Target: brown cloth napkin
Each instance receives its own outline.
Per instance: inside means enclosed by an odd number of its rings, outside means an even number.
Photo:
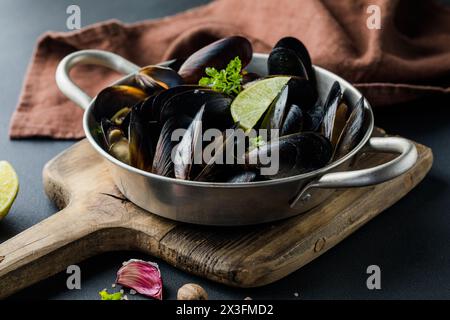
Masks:
[[[10,133],[11,138],[22,138],[36,136],[70,139],[84,137],[81,123],[82,111],[59,92],[54,79],[56,66],[63,57],[73,51],[92,48],[112,51],[142,66],[181,56],[186,56],[203,46],[219,38],[236,34],[244,35],[252,41],[255,52],[268,52],[279,38],[289,35],[297,37],[305,43],[312,56],[313,63],[326,68],[356,84],[363,92],[375,107],[379,107],[408,102],[425,96],[449,94],[450,89],[450,10],[431,1],[371,0],[341,1],[331,0],[218,0],[207,5],[171,17],[132,24],[123,24],[117,21],[109,21],[90,26],[80,31],[65,33],[50,32],[43,35],[39,40],[27,74],[18,107],[12,118]],[[78,84],[93,96],[119,76],[110,71],[97,67],[82,66],[73,71],[73,76]],[[369,29],[366,22],[370,15],[366,9],[371,5],[379,5],[381,16],[381,29]]]

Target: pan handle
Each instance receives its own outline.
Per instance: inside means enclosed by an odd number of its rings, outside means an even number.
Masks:
[[[73,82],[70,77],[70,71],[74,66],[87,64],[104,66],[124,74],[136,73],[140,68],[136,65],[116,54],[107,51],[99,50],[80,50],[72,53],[66,56],[58,65],[55,76],[57,85],[63,94],[83,109],[87,108],[93,99]]]
[[[414,143],[406,139],[397,137],[371,137],[368,143],[368,151],[390,153],[399,153],[400,155],[394,159],[386,163],[370,168],[353,171],[338,172],[330,173],[324,175],[318,179],[313,181],[306,185],[290,203],[291,208],[294,208],[297,203],[300,199],[306,199],[307,191],[312,188],[338,188],[361,187],[379,184],[397,177],[412,168],[416,162],[418,155]]]

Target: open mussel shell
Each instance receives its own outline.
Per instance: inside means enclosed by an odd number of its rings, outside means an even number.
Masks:
[[[145,121],[141,115],[140,110],[141,105],[138,104],[133,107],[130,113],[129,134],[128,132],[129,142],[130,164],[136,168],[151,172],[153,160],[155,143],[154,139],[159,136],[159,132],[157,123]]]
[[[246,162],[250,166],[255,163],[257,168],[272,168],[270,174],[261,171],[261,175],[269,179],[274,179],[287,177],[304,173],[318,169],[326,165],[331,159],[333,150],[330,141],[320,134],[312,132],[303,132],[281,137],[279,139],[273,140],[259,148],[250,151],[246,156]]]
[[[358,143],[361,139],[364,130],[363,129],[365,118],[365,114],[364,97],[361,97],[355,105],[338,139],[334,154],[333,159],[338,159],[350,152]]]
[[[326,100],[324,104],[324,116],[322,124],[322,131],[325,137],[331,141],[333,140],[333,131],[335,123],[336,117],[337,109],[341,102],[342,97],[342,93],[340,85],[336,80],[332,86],[330,90]]]
[[[187,115],[193,118],[204,104],[216,99],[228,99],[231,105],[231,100],[228,96],[218,92],[208,89],[193,89],[191,90],[182,92],[173,96],[165,102],[161,109],[160,114],[160,123],[163,123],[169,118],[176,115],[183,114]],[[209,109],[210,105],[206,107]],[[221,111],[226,111],[229,109]],[[231,117],[230,115],[227,116]]]
[[[189,180],[194,176],[193,167],[197,164],[201,164],[203,159],[202,154],[202,122],[205,106],[203,105],[197,113],[184,134],[181,140],[175,148],[173,156],[174,168],[174,174],[176,178],[184,180]]]
[[[93,108],[93,114],[96,120],[100,122],[102,118],[106,118],[110,119],[120,110],[126,107],[129,108],[133,107],[135,104],[145,99],[149,95],[141,89],[126,85],[117,85],[115,86],[111,86],[104,89],[98,94],[95,100]]]
[[[299,39],[292,37],[284,37],[277,42],[274,48],[283,48],[292,50],[298,56],[301,61],[306,72],[307,78],[309,80],[315,85],[316,81],[315,73],[312,64],[311,58],[309,53],[306,47]]]
[[[154,156],[152,168],[152,172],[159,175],[170,177],[174,177],[174,165],[171,156],[174,149],[177,143],[178,142],[173,139],[172,135],[176,129],[186,129],[192,121],[192,118],[182,115],[169,118],[164,124],[162,128],[158,139]]]
[[[164,89],[168,89],[172,87],[178,86],[183,84],[183,80],[177,72],[170,68],[161,66],[152,65],[143,68],[139,70],[135,77],[137,83],[142,89],[151,94],[157,91]]]
[[[181,66],[178,72],[183,79],[188,84],[197,84],[200,79],[205,75],[205,68],[209,67],[213,67],[218,70],[225,69],[229,62],[237,56],[240,58],[243,68],[250,62],[253,53],[251,43],[246,38],[239,36],[231,36],[214,42],[193,53]]]
[[[127,138],[128,138],[128,129],[130,117],[130,113],[131,109],[130,107],[124,107],[116,112],[108,121],[122,130]],[[102,123],[105,119],[107,118],[102,118]]]
[[[100,122],[101,135],[102,137],[103,145],[107,148],[109,147],[110,143],[111,138],[110,140],[109,134],[110,130],[117,127],[111,120],[106,118],[102,118]]]
[[[113,156],[117,159],[127,164],[130,164],[129,144],[124,132],[121,127],[117,125],[109,119],[103,118],[101,121],[100,125],[104,142],[105,149]]]

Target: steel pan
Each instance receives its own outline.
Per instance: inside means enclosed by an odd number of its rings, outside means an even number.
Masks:
[[[69,73],[74,66],[84,64],[102,65],[127,75],[114,84],[119,84],[127,81],[138,71],[140,67],[111,52],[96,50],[82,50],[68,55],[60,63],[56,72],[56,81],[61,91],[84,110],[83,126],[87,138],[93,147],[106,161],[115,184],[125,197],[140,207],[163,217],[184,222],[197,224],[231,226],[255,224],[278,220],[293,216],[309,210],[327,199],[336,188],[359,187],[378,184],[401,175],[413,166],[417,159],[417,152],[413,143],[406,139],[394,137],[371,137],[374,126],[374,119],[369,101],[365,102],[366,112],[364,135],[359,144],[344,157],[318,170],[308,173],[275,180],[233,184],[201,182],[180,180],[157,175],[137,169],[119,161],[103,150],[93,133],[96,123],[92,113],[94,99],[90,97],[71,81]],[[339,81],[348,102],[353,105],[362,94],[348,82],[331,72],[319,67],[315,66],[319,95],[323,101],[334,80]],[[397,157],[386,163],[374,167],[361,170],[350,170],[355,155],[363,150],[368,151],[398,153]],[[256,53],[247,69],[262,75],[267,74],[266,63],[268,55]],[[160,63],[165,66],[170,62]]]

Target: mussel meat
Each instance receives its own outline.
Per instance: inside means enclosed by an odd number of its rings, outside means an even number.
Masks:
[[[122,129],[110,120],[105,118],[101,119],[101,129],[105,147],[109,153],[117,159],[127,164],[130,164],[129,144],[127,139]]]

